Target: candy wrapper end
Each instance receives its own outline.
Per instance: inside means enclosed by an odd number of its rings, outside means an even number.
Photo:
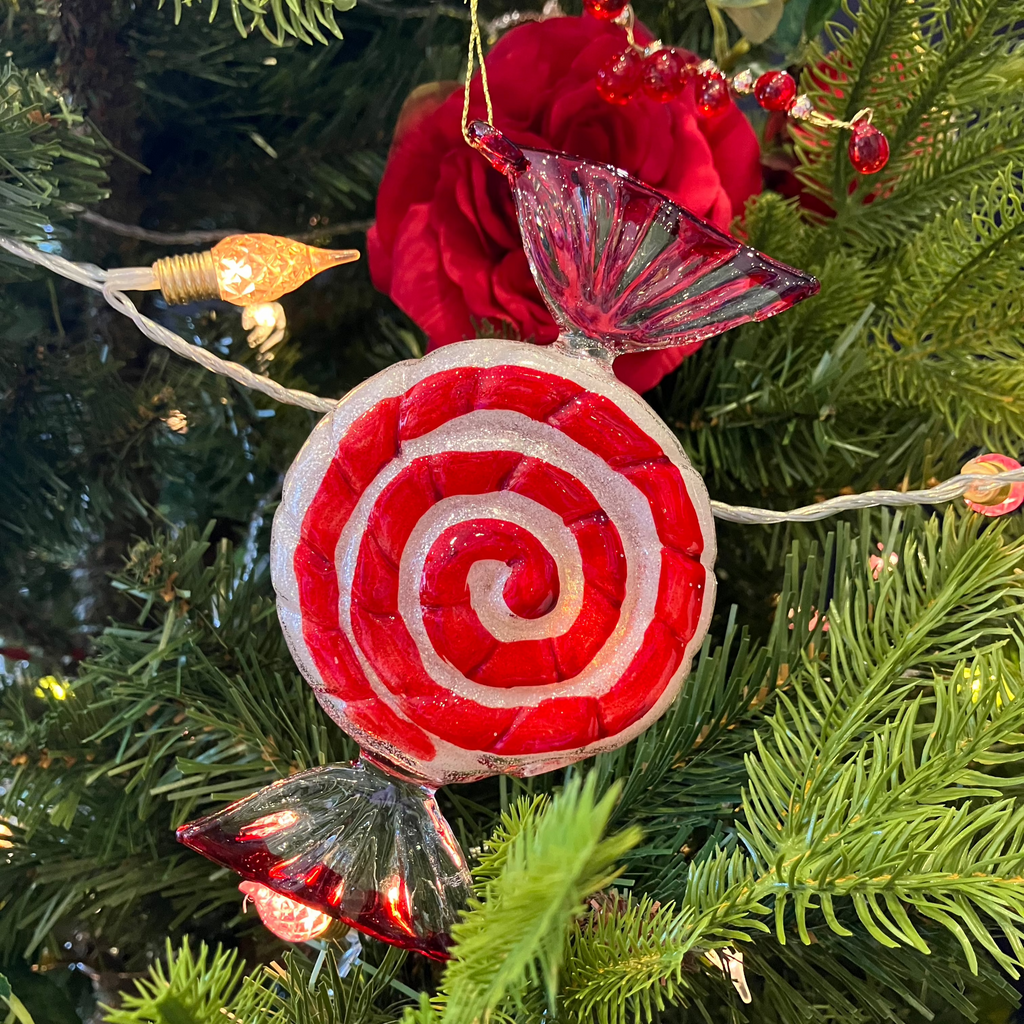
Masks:
[[[745,323],[762,321],[819,292],[818,280],[745,245],[619,169],[559,153],[520,148],[491,125],[477,120],[468,127],[470,142],[510,181],[528,262],[540,293],[562,331],[560,343],[571,352],[592,355],[603,349],[608,356],[665,348],[697,349],[706,340]]]
[[[344,922],[373,937],[440,960],[447,959],[450,929],[469,896],[471,881],[462,852],[438,808],[432,789],[396,778],[365,762],[316,768],[280,781],[219,812],[180,827],[176,838],[196,852],[275,892]]]

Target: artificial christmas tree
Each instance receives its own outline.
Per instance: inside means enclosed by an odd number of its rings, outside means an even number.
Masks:
[[[849,136],[809,119],[764,131],[768,189],[749,202],[735,230],[753,247],[821,279],[821,293],[775,319],[708,341],[648,395],[719,502],[718,612],[680,696],[661,720],[628,745],[563,772],[441,789],[437,799],[470,861],[476,887],[445,967],[331,931],[286,952],[242,905],[235,878],[174,843],[174,827],[303,769],[355,757],[355,748],[323,715],[298,675],[276,623],[268,566],[269,530],[285,470],[317,419],[156,348],[98,296],[6,257],[3,305],[3,650],[5,662],[0,873],[0,970],[35,1021],[274,1021],[501,1020],[942,1020],[1007,1019],[1022,961],[1024,827],[1019,806],[1022,545],[1018,516],[980,516],[936,489],[932,506],[761,526],[736,505],[788,510],[850,491],[928,489],[982,451],[1020,456],[1021,91],[1019,3],[871,2],[851,13],[790,0],[767,43],[742,41],[720,8],[638,7],[665,42],[759,74],[785,54],[816,111],[850,123],[868,105],[891,150],[887,165],[865,178],[848,162]],[[240,229],[303,237],[313,245],[360,245],[399,109],[414,85],[458,77],[468,11],[377,4],[233,7],[207,23],[202,11],[65,5],[60,11],[10,11],[4,37],[14,63],[3,88],[1,233],[84,263],[143,267],[173,252],[177,234],[201,249]],[[217,301],[142,310],[207,352],[328,399],[425,345],[416,328],[371,287],[359,263],[323,274],[283,303],[291,334],[267,355],[248,345],[237,310]],[[970,495],[984,510],[1014,504],[1006,486]],[[484,34],[500,34],[503,10],[487,8]],[[824,42],[803,36],[835,16]]]

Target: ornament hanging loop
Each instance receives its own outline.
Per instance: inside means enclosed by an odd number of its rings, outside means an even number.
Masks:
[[[466,141],[485,156],[496,170],[510,177],[523,172],[528,168],[529,162],[521,149],[489,123],[477,120],[471,123],[465,133]]]
[[[475,62],[479,59],[480,71],[480,78],[484,99],[488,124],[493,124],[493,109],[489,90],[478,11],[478,0],[467,0],[470,8],[470,26],[462,119],[462,133],[467,144],[475,146],[470,134],[470,109],[471,87]]]

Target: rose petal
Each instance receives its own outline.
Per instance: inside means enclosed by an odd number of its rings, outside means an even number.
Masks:
[[[460,289],[450,281],[444,271],[437,236],[430,223],[430,209],[425,203],[409,210],[398,234],[394,251],[396,255],[391,296],[394,302],[426,331],[433,344],[445,344],[470,338],[472,331],[470,314]]]
[[[458,81],[446,80],[426,83],[416,87],[405,100],[399,113],[394,132],[392,146],[398,143],[403,136],[421,124],[428,116],[432,114],[454,93],[461,90],[462,86]]]

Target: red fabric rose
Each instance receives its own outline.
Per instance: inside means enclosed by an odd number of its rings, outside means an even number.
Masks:
[[[425,330],[433,347],[477,336],[484,321],[499,329],[507,324],[524,339],[550,344],[558,333],[530,275],[507,182],[461,138],[462,91],[452,83],[417,90],[401,116],[378,196],[376,223],[367,236],[372,281]],[[759,147],[752,128],[735,104],[714,120],[697,117],[692,82],[679,99],[663,105],[639,95],[624,106],[609,105],[596,92],[595,75],[604,62],[626,47],[623,29],[591,18],[564,17],[520,26],[507,33],[486,58],[496,126],[518,144],[556,150],[622,168],[723,229],[761,186]],[[683,359],[678,349],[624,355],[615,362],[616,375],[639,392],[651,388]],[[472,117],[485,116],[479,80],[472,87]],[[641,44],[651,39],[640,26],[637,37]]]

